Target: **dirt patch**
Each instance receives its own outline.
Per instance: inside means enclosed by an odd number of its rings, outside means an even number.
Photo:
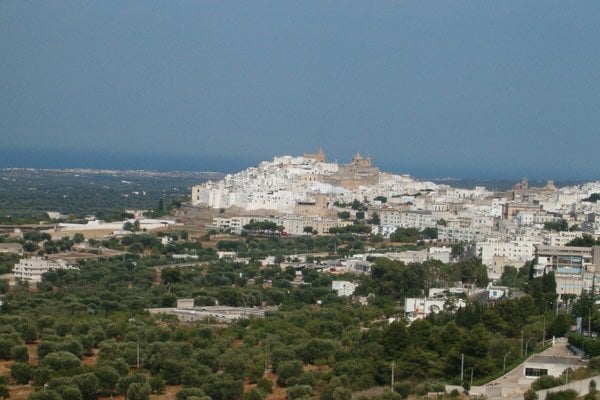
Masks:
[[[265,400],[286,400],[287,398],[287,388],[285,388],[278,386],[276,382],[277,378],[277,375],[272,373],[268,373],[265,377],[270,380],[273,384],[273,388],[272,393],[267,396]]]
[[[93,366],[95,366],[97,362],[97,358],[99,350],[99,349],[94,348],[93,350],[92,348],[92,355],[90,356],[84,356],[83,360],[82,361],[82,365]]]
[[[326,365],[319,365],[307,364],[303,366],[303,370],[306,372],[313,371],[317,371],[326,372],[331,371],[331,367]]]
[[[0,360],[0,375],[3,375],[10,376],[10,368],[12,364],[13,361],[11,360]]]
[[[38,358],[37,350],[38,348],[39,342],[31,342],[33,343],[28,343],[26,344],[29,356],[29,363],[32,365],[37,365],[39,361]]]
[[[182,388],[181,384],[176,386],[167,386],[163,394],[150,394],[150,400],[171,400],[175,399],[177,392]],[[101,397],[96,398],[99,400],[125,400],[125,395],[120,395],[114,394],[113,396]],[[13,400],[12,398],[11,396],[11,400]]]
[[[34,392],[34,388],[30,385],[10,385],[9,388],[10,400],[25,400],[30,393]]]
[[[175,399],[176,394],[182,389],[182,385],[178,385],[174,386],[167,386],[164,393],[162,394],[151,395],[150,398],[152,400],[171,400]]]

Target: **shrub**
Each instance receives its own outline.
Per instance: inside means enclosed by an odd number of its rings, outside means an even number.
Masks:
[[[153,394],[162,394],[164,391],[166,387],[166,383],[161,377],[157,376],[154,376],[149,379],[149,383]]]
[[[26,346],[22,345],[17,345],[19,346],[13,346],[11,349],[11,358],[18,362],[22,362],[27,363],[29,360],[29,356],[28,351]]]
[[[146,383],[132,383],[129,387],[126,394],[126,400],[149,400],[151,392],[151,387]]]
[[[546,375],[539,378],[532,383],[531,388],[536,391],[550,388],[562,385],[564,383],[562,379],[553,377],[554,376]]]
[[[546,400],[574,400],[578,397],[578,393],[574,390],[570,389],[568,390],[555,392],[551,393],[547,393],[546,398]]]
[[[30,377],[30,369],[28,364],[20,362],[14,362],[11,367],[11,376],[17,384],[28,384]]]

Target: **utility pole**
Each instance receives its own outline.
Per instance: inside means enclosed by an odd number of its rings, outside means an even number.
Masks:
[[[138,371],[140,367],[140,350],[139,343],[139,339],[138,337],[137,344],[137,362],[136,364]]]
[[[464,354],[465,353],[461,354],[461,380],[460,378],[461,385],[462,385],[464,377]]]
[[[268,342],[269,341],[265,340],[266,347],[265,352],[265,374],[268,370],[268,357],[269,349]]]
[[[394,391],[394,381],[395,365],[395,361],[392,361],[392,366],[391,383],[391,390]]]
[[[503,362],[503,372],[505,371],[506,367],[506,362],[507,356],[512,352],[510,351],[508,352],[504,355]]]
[[[544,311],[543,328],[543,335],[542,346],[546,345],[545,344],[546,330],[546,311]]]
[[[533,339],[531,338],[530,337],[526,343],[525,348],[525,356],[527,356],[528,350],[528,343]]]
[[[593,303],[592,303],[589,308],[588,317],[588,337],[591,338],[591,311]]]

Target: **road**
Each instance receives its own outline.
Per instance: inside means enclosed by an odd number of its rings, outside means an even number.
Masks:
[[[501,377],[492,381],[484,386],[493,387],[499,391],[501,391],[504,398],[522,394],[529,389],[533,380],[523,380],[523,369],[524,363],[528,361],[531,357],[528,358],[528,359]],[[556,338],[554,345],[543,351],[538,355],[551,356],[560,356],[573,357],[574,355],[568,348],[568,343],[567,338]],[[495,398],[497,397],[487,395],[490,398]]]

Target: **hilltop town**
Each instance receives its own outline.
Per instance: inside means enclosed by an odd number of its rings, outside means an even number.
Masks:
[[[356,154],[349,164],[326,163],[324,151],[305,155],[299,157],[281,156],[219,180],[192,187],[191,202],[194,207],[220,210],[212,218],[212,228],[240,233],[250,221],[270,221],[282,227],[285,234],[297,235],[328,234],[330,230],[358,224],[367,224],[370,232],[388,239],[398,229],[436,229],[435,240],[444,243],[465,243],[468,252],[481,259],[492,279],[499,279],[506,265],[518,268],[538,255],[536,269],[538,275],[557,267],[550,261],[563,254],[562,245],[585,236],[600,238],[600,204],[595,194],[600,193],[600,182],[592,182],[577,186],[557,188],[551,180],[543,187],[530,187],[526,178],[517,183],[508,191],[496,192],[480,187],[465,189],[416,180],[407,175],[395,175],[382,172],[373,165],[370,158]],[[559,268],[557,276],[559,292],[563,294],[579,294],[595,283],[595,267],[600,267],[600,253],[593,257],[590,248],[569,249],[569,255],[576,258],[568,268]],[[232,216],[220,216],[226,212]]]

